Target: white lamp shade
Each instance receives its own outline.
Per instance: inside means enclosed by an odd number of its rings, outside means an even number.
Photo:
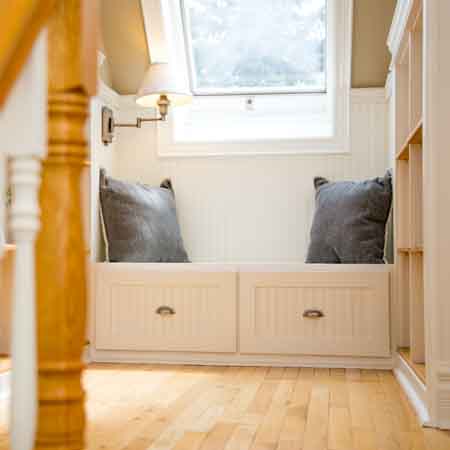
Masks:
[[[162,95],[166,95],[168,98],[172,106],[180,106],[189,103],[191,100],[191,95],[188,88],[182,85],[170,74],[169,65],[166,63],[152,63],[149,67],[145,75],[138,92],[136,102],[140,105],[146,107],[156,107],[158,99]]]

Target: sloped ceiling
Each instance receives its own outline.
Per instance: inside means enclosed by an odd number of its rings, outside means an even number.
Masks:
[[[101,0],[102,18],[103,45],[109,68],[108,81],[116,91],[122,94],[135,94],[150,60],[145,33],[140,0]],[[384,87],[390,59],[386,44],[386,39],[393,15],[396,0],[354,0],[352,76],[352,87]]]
[[[103,45],[109,68],[109,78],[113,88],[120,94],[135,94],[149,64],[149,57],[140,0],[101,0]]]
[[[352,87],[377,87],[384,86],[390,61],[390,55],[386,45],[387,37],[392,20],[396,3],[396,0],[354,0],[353,35],[352,58]]]

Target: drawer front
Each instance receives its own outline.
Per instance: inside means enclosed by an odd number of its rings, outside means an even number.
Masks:
[[[241,353],[269,354],[289,354],[386,357],[390,355],[389,316],[389,272],[304,272],[302,273],[243,273],[240,277],[240,349]]]
[[[235,352],[237,347],[236,338],[236,273],[187,273],[183,272],[157,273],[148,270],[118,271],[110,272],[107,265],[96,271],[96,296],[95,347],[100,350],[162,351]]]

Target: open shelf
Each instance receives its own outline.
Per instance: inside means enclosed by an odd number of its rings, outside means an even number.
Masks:
[[[408,247],[399,247],[398,246],[397,251],[401,253],[412,254],[419,254],[424,252],[423,247],[416,247],[412,248]]]
[[[419,121],[414,128],[407,137],[404,143],[401,147],[399,151],[397,152],[396,159],[405,160],[409,160],[410,145],[422,145],[423,129],[423,124],[421,117]]]
[[[421,8],[416,8],[414,17],[410,21],[411,25],[407,32],[401,57],[396,66],[396,146],[395,195],[396,267],[396,292],[403,319],[402,339],[399,345],[406,348],[399,351],[403,358],[413,369],[425,384],[425,375],[424,364],[426,360],[425,347],[424,300],[423,225],[424,208],[423,203],[423,163],[424,157],[422,148],[423,132],[423,108],[422,99],[423,71],[422,50],[423,44],[422,23],[423,19]]]
[[[398,353],[400,356],[405,362],[413,371],[421,381],[425,386],[426,384],[426,365],[424,364],[418,363],[414,363],[411,358],[411,352],[409,348],[399,348]]]

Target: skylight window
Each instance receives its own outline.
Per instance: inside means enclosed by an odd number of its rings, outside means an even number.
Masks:
[[[190,84],[194,97],[190,105],[173,111],[171,120],[158,126],[158,154],[162,157],[257,154],[345,153],[349,152],[350,82],[353,1],[349,0],[144,0],[142,4],[152,61],[168,61],[182,85]]]
[[[191,90],[197,95],[264,94],[277,93],[324,93],[327,89],[326,81],[327,43],[327,0],[182,0],[183,23],[190,72]]]

